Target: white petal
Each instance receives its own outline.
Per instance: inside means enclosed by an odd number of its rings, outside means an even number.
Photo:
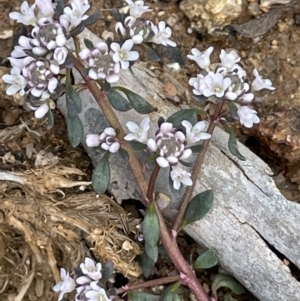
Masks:
[[[164,168],[169,166],[169,162],[163,157],[157,157],[156,160],[157,164],[161,167]]]
[[[44,117],[47,113],[49,110],[49,106],[46,104],[42,104],[35,112],[35,117],[39,119]]]

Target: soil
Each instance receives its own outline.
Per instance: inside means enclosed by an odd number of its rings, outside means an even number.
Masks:
[[[65,121],[59,111],[55,110],[55,124],[53,129],[47,130],[45,121],[33,119],[32,112],[23,111],[22,104],[23,100],[19,97],[9,97],[5,95],[5,84],[0,82],[0,98],[0,170],[17,172],[24,181],[20,184],[4,181],[0,183],[0,300],[57,300],[50,287],[59,280],[58,267],[70,269],[79,264],[86,255],[98,260],[111,259],[116,251],[120,254],[118,258],[114,259],[119,271],[132,281],[137,280],[139,268],[134,257],[141,252],[141,246],[136,242],[137,232],[136,227],[140,222],[137,206],[118,206],[108,197],[96,199],[89,185],[85,192],[79,189],[83,182],[90,181],[93,167],[81,146],[73,150],[68,141]],[[300,178],[299,166],[300,162],[300,50],[299,46],[300,38],[299,6],[285,10],[277,24],[262,37],[251,39],[240,36],[215,34],[208,35],[194,31],[189,34],[190,22],[179,9],[179,1],[173,0],[145,1],[154,10],[145,17],[157,22],[163,20],[172,25],[173,33],[172,39],[178,44],[177,48],[155,48],[161,57],[162,63],[149,62],[149,66],[158,76],[166,72],[178,80],[189,90],[188,79],[198,73],[197,66],[186,58],[191,48],[197,48],[202,51],[214,45],[213,61],[217,61],[221,49],[236,49],[242,58],[242,65],[249,75],[255,66],[265,78],[269,78],[277,89],[273,92],[262,92],[257,95],[257,109],[261,118],[260,124],[249,131],[237,126],[235,130],[240,140],[246,144],[273,168],[275,181],[286,198],[292,201],[300,202],[299,192]],[[14,34],[10,39],[0,40],[1,62],[1,76],[9,71],[7,59],[21,27],[9,20],[8,13],[15,10],[19,1],[0,1],[0,22],[2,31],[14,29]],[[101,36],[104,30],[114,32],[111,7],[121,8],[125,4],[121,0],[92,0],[93,10],[101,8],[100,21],[89,29]],[[190,253],[200,248],[188,237],[182,236],[180,240],[180,246],[188,259]],[[172,269],[172,265],[162,258],[158,263],[153,277],[166,276]],[[210,290],[211,276],[218,271],[214,270],[198,274],[208,291]],[[241,24],[253,18],[247,9],[249,3],[244,0],[244,10],[235,23]],[[248,293],[242,296],[234,296],[239,300],[257,300]],[[193,106],[200,106],[192,97],[189,101],[181,99],[180,103],[187,103]],[[181,70],[172,71],[168,64],[178,62]],[[19,126],[21,118],[27,124],[29,131]],[[190,300],[187,291],[182,290],[183,300]],[[151,293],[161,294],[161,288],[154,288]],[[169,86],[170,93],[176,93],[176,87]],[[131,245],[129,249],[124,248],[125,240]],[[54,228],[61,236],[53,235]],[[223,301],[224,290],[219,297]]]

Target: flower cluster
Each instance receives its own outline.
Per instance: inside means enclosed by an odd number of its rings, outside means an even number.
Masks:
[[[65,269],[61,268],[61,277],[62,281],[55,285],[52,289],[56,292],[60,292],[58,299],[58,301],[63,299],[64,294],[74,291],[76,288],[76,292],[75,301],[93,301],[98,300],[109,301],[112,299],[109,299],[101,281],[102,275],[102,267],[101,263],[94,264],[94,261],[89,258],[85,258],[85,262],[80,264],[80,271],[81,275],[74,280]]]
[[[265,89],[274,90],[271,81],[267,79],[262,79],[257,70],[255,68],[253,72],[255,79],[251,82],[251,85],[246,77],[246,71],[238,64],[241,59],[237,53],[233,50],[228,53],[224,50],[221,50],[220,57],[220,63],[216,64],[211,64],[210,60],[210,56],[213,51],[213,47],[209,47],[206,51],[202,52],[195,48],[191,50],[192,54],[187,56],[190,59],[196,62],[203,71],[195,77],[193,77],[189,80],[189,84],[193,87],[193,93],[196,95],[202,95],[206,97],[213,97],[217,101],[230,101],[236,105],[236,116],[240,119],[241,124],[249,128],[260,121],[256,111],[247,106],[255,99],[253,92]]]
[[[118,34],[122,37],[130,37],[134,44],[140,44],[144,42],[152,42],[156,44],[160,44],[166,46],[170,46],[175,47],[176,43],[170,39],[172,32],[171,28],[166,26],[166,24],[163,20],[158,23],[158,26],[148,20],[144,20],[141,16],[146,12],[152,11],[148,6],[144,6],[144,1],[139,1],[125,0],[129,6],[129,15],[125,18],[124,22],[119,22],[115,25],[115,29]]]
[[[211,135],[202,131],[205,129],[205,124],[202,120],[193,126],[189,121],[184,120],[182,123],[186,133],[180,130],[175,129],[172,123],[168,122],[163,122],[160,126],[159,130],[156,132],[155,139],[152,138],[148,139],[148,134],[150,119],[147,117],[141,121],[140,126],[131,121],[126,124],[127,127],[131,133],[128,134],[123,138],[128,141],[136,140],[142,143],[146,143],[148,151],[155,154],[156,163],[163,168],[171,166],[170,176],[173,182],[173,187],[178,190],[180,187],[181,183],[187,186],[192,185],[191,174],[184,169],[179,160],[184,160],[190,157],[192,153],[191,149],[186,146],[211,138]]]
[[[61,11],[61,7],[57,9],[51,0],[37,0],[31,7],[26,0],[21,5],[21,12],[10,12],[10,17],[20,23],[33,26],[30,37],[21,36],[18,41],[18,45],[15,46],[9,58],[12,68],[11,73],[7,74],[2,77],[3,81],[11,85],[7,90],[7,95],[12,95],[18,93],[22,96],[26,94],[29,102],[29,107],[35,111],[35,116],[39,118],[43,117],[51,107],[49,103],[54,104],[49,99],[55,100],[63,93],[63,86],[60,81],[66,73],[64,64],[68,54],[68,50],[66,46],[67,41],[72,35],[72,30],[89,17],[85,13],[90,7],[87,0],[71,0]]]
[[[115,153],[119,150],[120,146],[120,142],[119,141],[116,137],[116,132],[113,128],[109,127],[108,126],[100,135],[94,134],[88,134],[86,137],[86,143],[88,147],[96,147],[100,145],[101,143],[101,148],[111,153]]]

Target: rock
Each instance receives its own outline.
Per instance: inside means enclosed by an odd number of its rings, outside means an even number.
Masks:
[[[180,4],[180,8],[182,11],[192,23],[190,26],[201,32],[207,32],[211,35],[216,29],[220,29],[231,23],[235,19],[239,16],[242,10],[242,0],[183,0]]]

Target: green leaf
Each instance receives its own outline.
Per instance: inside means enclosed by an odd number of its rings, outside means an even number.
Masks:
[[[210,268],[214,266],[218,263],[218,260],[215,254],[215,250],[211,250],[213,249],[206,251],[199,256],[194,263],[193,266],[194,269],[206,269]]]
[[[179,297],[178,293],[174,292],[169,292],[162,298],[160,298],[160,301],[181,301],[180,297]]]
[[[101,159],[96,166],[96,167],[93,172],[92,179],[92,184],[93,188],[97,194],[102,194],[105,192],[110,181],[110,177],[109,158],[109,153],[106,153]]]
[[[148,256],[146,252],[143,253],[143,254],[139,256],[139,262],[142,269],[143,274],[145,278],[148,278],[150,276],[155,264],[155,261],[154,261]]]
[[[67,118],[67,122],[68,136],[71,144],[74,148],[78,146],[81,142],[83,138],[83,126],[79,117],[77,116],[70,116],[68,113]]]
[[[231,294],[229,294],[229,293],[224,296],[224,301],[238,301],[238,300],[232,297]]]
[[[102,275],[101,279],[102,283],[106,283],[112,275],[114,271],[114,266],[112,262],[111,261],[107,261],[103,266],[102,264]]]
[[[55,10],[55,19],[58,20],[60,16],[64,13],[64,4],[63,0],[56,0],[55,5],[56,3]]]
[[[111,89],[107,95],[107,97],[112,107],[117,110],[123,112],[127,111],[131,109],[132,109],[132,105],[118,92],[114,89]]]
[[[230,101],[227,102],[227,103],[229,107],[230,113],[230,114],[232,117],[233,118],[237,120],[239,120],[239,117],[237,113],[237,108],[234,103],[233,103]]]
[[[100,12],[99,7],[94,14],[89,16],[89,17],[81,22],[86,27],[95,23],[98,21],[100,14]]]
[[[129,143],[131,147],[135,150],[142,151],[140,150],[145,150],[147,147],[147,145],[138,141],[131,141],[127,142]]]
[[[160,227],[158,218],[155,207],[155,203],[151,201],[151,203],[147,209],[146,212],[143,223],[143,234],[145,241],[145,242],[148,246],[153,247],[157,246],[158,240],[159,242],[159,237]]]
[[[91,43],[93,42],[88,39],[84,38],[84,42],[85,46],[89,49],[93,49],[94,47],[93,43]]]
[[[146,293],[140,292],[128,292],[129,300],[136,301],[154,301],[157,299],[154,296]]]
[[[146,241],[144,248],[145,246],[145,251],[149,258],[150,257],[154,262],[154,264],[157,260],[158,256],[158,248],[157,246],[153,246],[149,245]]]
[[[194,145],[190,147],[189,147],[192,151],[194,153],[200,153],[203,149],[203,145],[201,144],[196,144],[198,145]]]
[[[223,124],[224,127],[227,132],[229,132],[228,148],[231,154],[238,158],[239,160],[246,161],[246,158],[240,153],[238,149],[237,142],[235,135],[233,131],[227,124]]]
[[[214,197],[212,190],[207,190],[193,197],[189,204],[182,222],[180,229],[184,228],[185,226],[202,218],[208,213],[212,206]]]
[[[118,153],[123,160],[128,160],[129,159],[129,155],[127,151],[125,149],[121,148],[120,148],[118,152]]]
[[[222,287],[225,287],[230,289],[236,294],[241,294],[245,292],[245,291],[241,284],[237,282],[234,278],[229,275],[220,273],[221,274],[217,274],[213,279],[212,286],[212,291],[215,298],[217,298],[217,290]]]
[[[186,120],[190,122],[193,126],[197,123],[198,119],[197,118],[197,114],[202,110],[192,109],[184,109],[175,113],[168,117],[169,118],[165,121],[172,123],[175,128],[182,127],[183,127],[181,123],[184,120]]]
[[[142,97],[139,95],[135,93],[130,90],[123,87],[118,87],[120,86],[114,88],[117,89],[125,93],[129,101],[132,106],[138,113],[143,114],[148,114],[152,112],[158,110],[155,108]]]
[[[158,62],[161,61],[161,60],[157,53],[150,47],[145,44],[142,44],[146,52],[147,56],[149,59],[150,60]]]
[[[48,130],[52,128],[54,124],[54,117],[53,113],[51,109],[50,108],[47,114],[48,119],[47,122],[47,128]]]
[[[68,112],[68,115],[75,117],[76,116],[82,111],[82,105],[81,100],[77,93],[75,91],[71,83],[70,72],[70,70],[67,71],[66,80],[66,104]]]

